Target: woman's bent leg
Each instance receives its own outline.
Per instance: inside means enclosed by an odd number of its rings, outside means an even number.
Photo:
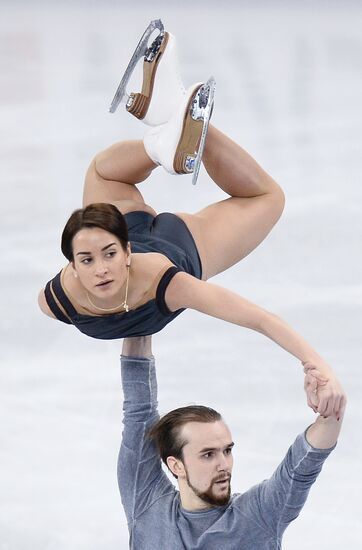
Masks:
[[[149,206],[145,205],[144,200],[136,185],[145,180],[156,166],[146,154],[142,141],[123,141],[115,144],[95,156],[86,173],[83,196],[83,206],[97,202],[105,202],[114,204],[124,213],[134,210],[144,210],[155,213]]]
[[[284,194],[278,185],[256,162],[249,154],[229,138],[216,129],[210,126],[203,157],[203,162],[208,173],[218,186],[231,196],[230,198],[211,205],[194,215],[182,213],[178,214],[187,224],[194,237],[201,259],[203,267],[203,277],[207,279],[223,271],[241,260],[263,241],[281,215],[284,205]]]

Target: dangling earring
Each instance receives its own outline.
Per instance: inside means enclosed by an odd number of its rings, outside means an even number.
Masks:
[[[130,264],[128,264],[127,267],[127,273],[126,286],[125,297],[124,301],[122,305],[126,313],[127,312],[129,311],[129,307],[127,303],[128,297],[129,280],[130,270]]]

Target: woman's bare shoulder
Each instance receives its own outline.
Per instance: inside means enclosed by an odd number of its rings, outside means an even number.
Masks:
[[[164,255],[157,253],[143,253],[139,254],[132,254],[131,267],[134,277],[133,279],[134,283],[132,286],[137,289],[135,296],[135,302],[138,304],[144,303],[149,300],[155,298],[159,282],[168,268],[173,266],[172,262]]]
[[[166,256],[160,253],[152,252],[147,253],[132,253],[132,263],[134,268],[143,276],[151,277],[152,278],[164,268],[174,265]]]

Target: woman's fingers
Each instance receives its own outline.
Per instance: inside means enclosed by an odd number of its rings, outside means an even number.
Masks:
[[[303,365],[305,374],[304,387],[307,394],[307,403],[314,411],[325,417],[334,416],[338,419],[343,412],[343,407],[345,406],[346,398],[343,389],[331,371],[327,378],[318,368],[317,366],[309,362],[304,362]]]
[[[332,415],[334,408],[335,403],[335,399],[330,396],[327,395],[320,397],[317,410],[320,415],[326,418]]]
[[[336,401],[334,405],[333,414],[337,419],[339,419],[341,415],[341,411],[343,400],[343,396],[340,396],[338,400],[337,398]]]
[[[347,401],[346,395],[343,393],[339,402],[335,409],[334,413],[338,421],[339,420],[343,417]]]
[[[304,364],[304,370],[305,374],[308,374],[313,376],[322,384],[324,384],[328,382],[329,378],[325,376],[313,365],[309,363],[310,364]]]
[[[318,382],[316,378],[312,376],[310,372],[307,372],[305,376],[304,383],[304,388],[306,392],[307,396],[307,403],[309,407],[311,407],[314,412],[317,412],[318,399],[317,392]]]
[[[333,415],[338,418],[341,413],[341,407],[345,399],[344,391],[343,390],[337,379],[333,378],[328,383],[323,386],[318,387],[317,393],[319,398],[318,409],[319,414],[327,418],[328,417]]]

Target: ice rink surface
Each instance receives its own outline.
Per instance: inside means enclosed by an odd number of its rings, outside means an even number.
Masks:
[[[42,316],[36,304],[38,290],[65,264],[59,249],[59,237],[67,216],[81,204],[83,176],[93,154],[116,140],[142,137],[143,125],[122,109],[112,116],[107,111],[118,81],[141,34],[150,20],[161,16],[167,28],[178,37],[181,67],[186,85],[214,75],[218,83],[213,123],[243,145],[284,188],[287,201],[284,215],[267,240],[240,264],[214,280],[285,318],[330,362],[347,390],[350,402],[338,448],[328,460],[300,516],[284,534],[285,550],[357,550],[362,548],[361,505],[362,439],[361,435],[362,219],[361,153],[362,149],[362,2],[257,2],[109,2],[9,2],[2,0],[0,21],[1,245],[0,496],[0,550],[127,550],[129,537],[116,483],[116,462],[121,433],[122,401],[119,371],[120,342],[93,341],[72,328]],[[222,412],[236,441],[233,492],[240,492],[270,475],[298,433],[313,421],[314,415],[305,403],[302,370],[297,360],[258,334],[188,311],[153,339],[158,368],[160,412],[193,402],[210,404]],[[147,201],[158,211],[194,211],[224,196],[202,170],[196,189],[187,177],[174,178],[159,169],[141,189]]]

